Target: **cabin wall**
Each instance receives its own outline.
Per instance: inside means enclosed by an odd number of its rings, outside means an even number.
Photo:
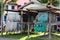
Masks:
[[[39,12],[37,16],[36,17],[37,20],[34,22],[34,30],[38,32],[45,32],[47,27],[46,28],[46,24],[48,21],[48,12]]]
[[[54,22],[56,22],[56,16],[57,15],[53,14],[51,16],[51,20],[52,24]]]
[[[27,22],[29,22],[30,25],[29,25],[30,27],[29,28],[30,28],[30,30],[33,29],[33,22],[35,20],[36,15],[38,15],[36,13],[26,13],[26,14],[23,14],[23,31],[29,30],[27,28],[28,28]],[[29,20],[29,21],[28,21]]]
[[[17,8],[17,5],[14,5],[6,4],[6,10],[14,10],[12,9],[17,10],[18,6]]]

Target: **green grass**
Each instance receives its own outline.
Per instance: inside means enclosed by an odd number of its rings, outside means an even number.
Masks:
[[[43,37],[42,35],[42,37],[40,36],[36,37],[32,37],[28,39],[28,38],[25,40],[48,40],[48,37],[46,36]],[[60,36],[53,35],[51,39],[52,40],[60,40]]]
[[[9,34],[1,36],[0,34],[0,37],[6,38],[10,38],[22,40],[48,40],[48,36],[41,36],[45,33],[31,33],[28,39],[27,33],[22,33],[24,34]],[[50,40],[60,40],[60,36],[54,35],[52,35],[52,39]]]

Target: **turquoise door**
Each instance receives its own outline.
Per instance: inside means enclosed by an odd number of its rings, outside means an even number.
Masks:
[[[46,21],[48,21],[48,13],[46,12],[39,12],[37,16],[38,21],[36,22],[35,22],[34,26],[34,30],[40,32],[45,32],[46,30]]]

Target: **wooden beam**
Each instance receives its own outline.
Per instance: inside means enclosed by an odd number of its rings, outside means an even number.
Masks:
[[[20,9],[18,10],[4,10],[6,11],[17,12],[22,12],[20,11],[26,12],[30,12],[37,13],[39,12],[34,10],[32,11]]]
[[[28,30],[28,37],[29,39],[30,31],[30,29],[29,31],[30,27],[30,22],[29,24],[30,20],[30,15],[28,15],[28,24],[27,22]],[[29,12],[28,11],[28,13],[29,13]]]
[[[52,13],[50,7],[49,10],[50,11],[49,14],[49,40],[51,40],[51,22],[52,18],[50,17],[52,17]],[[53,0],[50,0],[50,5],[53,5]]]
[[[60,11],[60,9],[58,8],[52,8],[52,10]]]
[[[60,8],[56,7],[53,6],[53,5],[49,5],[46,7],[52,10],[55,10],[60,11]]]
[[[52,9],[52,12],[56,14],[56,13],[60,14],[60,11],[55,11],[57,10],[53,11]]]
[[[43,11],[41,12],[45,11],[49,11],[49,9],[38,9],[40,10],[36,9],[26,9],[31,11],[35,10],[33,11]]]
[[[49,15],[49,40],[51,40],[51,19],[52,21],[51,17],[52,15],[50,10]]]
[[[21,11],[21,34],[23,30],[23,11]]]

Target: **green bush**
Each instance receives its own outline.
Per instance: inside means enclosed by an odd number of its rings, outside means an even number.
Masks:
[[[11,0],[12,2],[16,2],[18,0]]]

